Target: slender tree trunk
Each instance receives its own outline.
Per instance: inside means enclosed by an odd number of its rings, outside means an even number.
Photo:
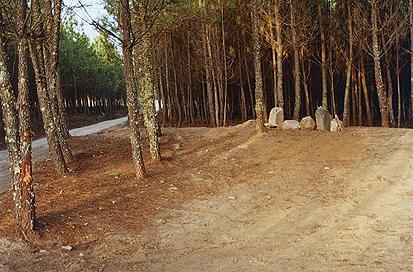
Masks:
[[[165,81],[166,85],[165,104],[165,110],[167,119],[171,122],[172,118],[172,109],[170,99],[170,85],[169,66],[169,60],[167,47],[166,43],[164,48],[165,50],[165,76],[166,80]],[[166,118],[165,121],[166,123]]]
[[[317,4],[319,17],[320,30],[321,44],[321,56],[322,60],[321,64],[322,72],[322,106],[326,109],[328,109],[328,103],[327,96],[328,94],[327,77],[326,46],[326,42],[324,26],[324,21],[323,19],[324,17],[322,9],[322,5],[321,0],[317,0]]]
[[[352,16],[350,4],[350,1],[348,0],[347,3],[348,12],[348,16],[347,20],[348,20],[349,42],[349,53],[347,58],[346,79],[346,84],[344,100],[343,119],[343,124],[346,126],[350,125],[349,124],[349,119],[350,101],[351,81],[351,77],[352,73],[351,73],[353,62],[353,31]]]
[[[55,87],[54,83],[56,78],[51,72],[54,68],[50,65],[57,65],[57,51],[53,51],[56,55],[48,55],[45,51],[45,38],[44,34],[47,29],[43,17],[39,0],[33,0],[31,7],[33,13],[33,17],[38,23],[35,27],[34,32],[36,36],[29,44],[30,54],[35,74],[37,92],[39,104],[41,109],[44,127],[48,141],[50,154],[55,164],[56,171],[60,173],[66,172],[67,168],[63,151],[67,151],[66,146],[62,147],[62,143],[65,143],[59,133],[59,123],[57,120],[57,106],[54,95]],[[49,38],[51,38],[50,46],[55,46],[55,37],[52,33]],[[70,154],[66,158],[71,159]],[[60,9],[58,6],[57,8],[60,13]]]
[[[248,112],[245,93],[244,86],[242,85],[244,85],[242,73],[242,64],[241,47],[239,39],[238,40],[238,62],[237,60],[238,66],[239,79],[240,93],[240,97],[241,103],[240,107],[241,113],[241,118],[243,122],[247,120]]]
[[[210,68],[211,70],[210,61],[210,56],[208,52],[208,48],[210,48],[209,35],[209,28],[208,24],[203,23],[202,28],[202,38],[204,57],[205,67],[206,85],[208,102],[209,120],[209,124],[213,126],[217,125],[216,124],[215,115],[214,100],[213,85],[211,81],[211,77]],[[200,9],[203,9],[204,16],[206,17],[205,2],[205,0],[200,0],[198,1]]]
[[[222,56],[224,77],[223,88],[223,93],[224,99],[222,108],[223,112],[223,126],[226,126],[227,119],[227,115],[228,85],[228,71],[226,55],[227,54],[225,38],[224,12],[224,8],[226,4],[226,1],[224,0],[222,4],[221,14],[222,16],[221,20],[222,40]]]
[[[279,101],[277,87],[277,59],[276,46],[273,42],[274,38],[273,27],[272,20],[270,20],[270,24],[269,29],[270,29],[270,33],[272,60],[273,80],[273,86],[274,100],[274,104],[277,108],[279,105]]]
[[[256,126],[256,130],[258,135],[264,132],[264,122],[265,124],[264,116],[263,93],[262,81],[261,60],[261,45],[259,35],[259,20],[260,4],[261,4],[260,0],[253,0],[253,12],[252,16],[253,30],[253,45],[254,57],[255,79],[255,98]]]
[[[362,126],[363,124],[363,119],[362,102],[362,96],[361,94],[362,90],[361,77],[361,73],[360,62],[358,68],[357,88],[357,104],[358,120],[359,126]]]
[[[352,69],[352,83],[351,102],[351,109],[352,109],[351,113],[352,121],[352,125],[356,126],[357,124],[357,119],[356,107],[357,103],[356,99],[357,89],[357,76],[355,70],[356,69]]]
[[[370,105],[370,101],[369,94],[366,81],[364,58],[363,54],[361,57],[361,77],[364,95],[365,100],[365,104],[367,115],[368,125],[370,126],[374,126],[371,108]]]
[[[332,55],[333,49],[333,40],[334,39],[330,38],[329,55],[329,65],[330,83],[330,87],[331,85],[330,92],[331,97],[332,111],[333,115],[337,114],[336,104],[335,97],[335,85],[334,78],[333,59],[333,53]]]
[[[379,45],[378,32],[378,26],[377,9],[376,0],[374,0],[372,3],[371,21],[372,25],[372,45],[373,49],[374,69],[376,86],[378,97],[380,109],[381,117],[381,121],[382,127],[389,127],[388,107],[387,102],[387,96],[385,91],[384,86],[381,68],[381,62],[380,57],[381,53]]]
[[[399,38],[398,36],[396,43],[396,69],[397,89],[397,109],[398,113],[397,118],[397,125],[400,129],[401,123],[401,102],[402,100],[401,95],[401,91],[400,72],[400,47]]]
[[[280,9],[280,0],[276,0],[275,3],[274,7],[275,25],[276,30],[277,48],[276,47],[277,55],[277,88],[278,96],[277,94],[278,102],[278,107],[284,108],[283,84],[283,51],[282,30],[281,22]]]
[[[139,24],[138,26],[141,37],[140,43],[135,47],[134,58],[134,71],[138,82],[139,92],[139,101],[143,107],[144,123],[147,131],[151,157],[154,162],[158,162],[161,160],[161,156],[158,135],[158,124],[156,119],[155,100],[155,89],[153,69],[151,61],[151,44],[149,34],[145,28],[144,7],[139,1],[135,6],[135,10]]]
[[[290,15],[291,25],[292,37],[294,56],[294,71],[295,93],[295,98],[293,118],[296,120],[299,120],[301,111],[301,94],[300,71],[300,63],[299,48],[297,30],[296,20],[294,11],[295,9],[293,3],[294,0],[290,0],[289,2],[290,8]]]
[[[142,154],[141,139],[139,129],[139,113],[138,96],[134,80],[133,73],[132,47],[131,38],[131,21],[129,4],[129,0],[121,0],[119,7],[119,13],[120,28],[122,40],[122,46],[125,78],[127,95],[128,115],[131,137],[132,156],[135,167],[136,177],[139,179],[145,178],[146,174]]]
[[[34,230],[36,219],[35,192],[33,186],[32,161],[32,144],[30,124],[31,115],[29,97],[28,79],[29,81],[28,64],[29,60],[27,42],[26,38],[25,25],[27,4],[26,0],[18,0],[16,3],[17,12],[16,16],[18,39],[17,45],[18,59],[18,97],[17,101],[19,116],[18,121],[19,119],[20,144],[19,149],[21,162],[20,163],[21,174],[20,189],[16,194],[20,194],[19,198],[21,202],[20,207],[20,225],[24,232]]]
[[[308,85],[308,81],[311,73],[311,69],[309,66],[308,70],[309,70],[307,75],[305,67],[305,62],[303,59],[302,64],[302,68],[303,82],[304,90],[306,105],[306,116],[311,115],[311,114],[310,95]]]
[[[33,43],[29,43],[30,54],[35,74],[38,99],[42,115],[43,122],[49,147],[49,152],[51,157],[55,164],[55,168],[58,173],[64,173],[68,170],[66,164],[60,143],[57,128],[53,119],[52,104],[47,90],[46,75],[44,70],[43,55],[42,50],[44,49],[40,41],[36,41]]]
[[[189,33],[188,31],[187,40],[188,44],[187,45],[187,50],[188,68],[187,66],[188,72],[188,80],[189,78],[188,87],[188,91],[189,97],[188,101],[189,105],[189,111],[191,122],[191,124],[195,124],[195,115],[194,106],[193,91],[192,78],[192,74],[191,69],[192,71],[191,52],[191,46]]]
[[[137,58],[135,67],[138,80],[139,92],[140,96],[139,98],[143,108],[144,123],[148,133],[148,137],[151,157],[153,161],[157,162],[161,161],[161,157],[159,144],[158,133],[155,108],[155,87],[153,82],[152,67],[150,60],[150,41],[148,35],[144,35],[141,40],[140,44],[137,49],[137,53],[135,55]]]
[[[59,142],[66,160],[73,160],[73,156],[67,142],[67,138],[69,134],[64,106],[59,104],[59,100],[62,100],[62,91],[60,83],[59,56],[58,52],[59,50],[60,37],[61,19],[62,0],[55,0],[52,8],[52,3],[48,2],[49,23],[47,25],[48,31],[50,38],[47,42],[41,41],[44,43],[43,54],[44,60],[43,62],[45,66],[44,69],[46,74],[47,80],[46,82],[50,100],[52,104],[50,105],[53,120],[57,129]]]
[[[410,33],[410,43],[411,47],[410,54],[410,69],[411,74],[410,77],[411,88],[410,91],[410,101],[409,105],[410,111],[410,117],[412,121],[413,119],[413,0],[409,0],[409,13]]]
[[[2,108],[2,114],[5,133],[5,142],[7,146],[8,154],[10,165],[9,169],[12,177],[11,183],[13,190],[13,197],[15,204],[15,216],[17,220],[21,220],[21,212],[22,208],[21,203],[21,173],[20,164],[21,160],[19,146],[19,133],[18,114],[16,108],[16,100],[12,88],[9,71],[8,72],[6,53],[3,46],[4,44],[3,35],[0,33],[0,100]]]
[[[56,81],[57,87],[57,96],[58,102],[59,112],[61,116],[61,128],[66,139],[70,136],[69,129],[68,121],[67,112],[64,101],[63,92],[62,94],[61,76],[60,67],[58,68],[57,77],[57,83]]]
[[[388,99],[387,103],[389,115],[390,123],[391,126],[394,126],[395,122],[394,112],[393,105],[393,87],[391,74],[390,65],[390,61],[388,55],[385,56],[386,62],[386,72],[388,91]]]

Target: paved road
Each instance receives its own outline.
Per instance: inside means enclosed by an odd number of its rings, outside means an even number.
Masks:
[[[127,121],[127,117],[122,117],[122,118],[111,120],[106,121],[92,125],[75,129],[69,131],[72,136],[83,136],[92,134],[100,132],[107,129],[123,123]],[[0,193],[6,191],[10,186],[10,180],[8,156],[6,150],[0,150]],[[37,140],[33,141],[33,157],[34,163],[44,158],[48,155],[48,146],[46,138],[42,138]]]

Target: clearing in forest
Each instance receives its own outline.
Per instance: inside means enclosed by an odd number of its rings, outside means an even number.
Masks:
[[[348,128],[342,134],[319,131],[290,131],[270,130],[262,136],[255,136],[254,122],[250,121],[241,125],[225,128],[197,128],[165,129],[161,138],[163,160],[162,167],[156,164],[147,164],[149,179],[137,182],[130,157],[129,130],[122,128],[96,135],[71,139],[77,162],[71,166],[72,172],[63,178],[53,172],[51,161],[44,161],[35,165],[36,197],[40,228],[30,245],[17,239],[19,235],[11,225],[13,214],[10,193],[2,194],[0,201],[0,271],[304,271],[411,271],[413,267],[413,130],[366,128]],[[61,249],[70,244],[71,250]]]

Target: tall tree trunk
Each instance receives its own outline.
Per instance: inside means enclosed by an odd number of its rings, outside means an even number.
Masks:
[[[215,114],[214,101],[213,84],[211,80],[211,75],[210,70],[211,68],[210,63],[211,63],[210,59],[210,55],[208,52],[210,47],[209,32],[209,28],[208,24],[204,23],[202,25],[202,38],[205,68],[206,84],[208,104],[209,118],[209,123],[212,127],[216,125]],[[206,17],[205,0],[198,0],[199,7],[203,10],[204,17]]]
[[[361,58],[361,76],[363,91],[365,100],[365,104],[367,115],[368,125],[370,126],[374,126],[372,114],[372,111],[370,105],[370,101],[369,94],[367,86],[366,79],[364,59],[364,55],[362,55]]]
[[[280,9],[280,0],[276,0],[275,3],[274,7],[275,25],[276,29],[277,49],[276,47],[277,53],[277,88],[278,96],[277,94],[278,102],[278,106],[282,108],[284,108],[283,87],[283,51],[282,30],[281,22]]]
[[[238,39],[238,62],[237,60],[239,77],[240,95],[240,104],[241,118],[243,122],[247,120],[248,113],[248,109],[246,101],[246,97],[244,87],[244,83],[242,73],[242,61],[241,50],[240,39]]]
[[[388,54],[385,55],[386,69],[387,87],[388,91],[387,98],[387,106],[388,108],[390,125],[394,127],[395,121],[393,105],[393,86],[391,74],[390,65],[390,59]]]
[[[400,48],[399,37],[397,37],[396,46],[396,71],[397,91],[397,113],[398,111],[397,120],[397,125],[400,129],[401,123],[401,102],[402,100],[401,95],[401,91],[400,72]]]
[[[153,69],[151,61],[151,44],[148,30],[144,28],[145,24],[144,18],[145,12],[142,3],[138,2],[135,7],[136,15],[138,13],[139,31],[141,38],[140,43],[136,46],[134,62],[134,71],[138,82],[139,92],[139,101],[143,107],[144,123],[147,131],[151,157],[154,162],[158,162],[161,160],[161,156],[158,135],[158,124],[156,119],[155,100],[155,89]]]
[[[48,16],[49,21],[46,26],[49,37],[48,41],[42,41],[44,45],[43,52],[44,61],[43,62],[45,66],[44,69],[46,74],[47,80],[46,82],[51,104],[52,117],[55,123],[57,130],[59,142],[66,160],[71,161],[73,158],[71,151],[67,142],[67,138],[69,134],[64,106],[59,104],[59,100],[62,100],[62,91],[60,82],[59,53],[58,55],[60,39],[61,19],[62,0],[54,0],[52,8],[52,2],[48,2],[46,10],[49,15]]]
[[[143,107],[144,123],[147,131],[151,157],[153,161],[157,162],[161,161],[161,157],[159,144],[157,124],[155,108],[155,87],[153,82],[152,67],[150,60],[150,43],[148,35],[144,35],[142,38],[137,50],[136,56],[137,58],[135,67],[138,80],[139,92],[139,99]]]
[[[262,81],[261,60],[261,45],[259,35],[259,22],[260,4],[261,4],[260,0],[253,0],[253,11],[252,15],[253,31],[253,47],[254,57],[255,79],[255,101],[256,123],[256,130],[258,134],[264,133],[264,122],[265,124],[264,116],[263,93]]]
[[[121,0],[119,7],[119,19],[122,42],[122,46],[125,78],[127,95],[128,115],[131,137],[132,158],[135,166],[136,177],[139,179],[145,178],[146,174],[142,154],[141,141],[139,129],[139,113],[138,96],[133,74],[132,46],[131,39],[131,21],[129,4],[129,0]]]
[[[371,2],[372,6],[371,16],[372,32],[372,45],[373,49],[374,69],[376,86],[378,97],[380,109],[381,117],[381,121],[382,127],[389,127],[388,107],[387,102],[387,96],[385,91],[384,86],[381,68],[381,62],[380,57],[381,53],[378,36],[378,24],[377,5],[376,0]]]
[[[311,67],[308,68],[308,74],[305,67],[305,62],[306,61],[302,60],[302,68],[303,82],[304,90],[306,105],[306,115],[311,115],[311,111],[310,96],[308,85],[308,81],[311,74]]]
[[[357,86],[357,106],[358,118],[358,122],[359,126],[362,126],[363,124],[363,120],[362,101],[362,97],[361,92],[362,94],[361,74],[360,61],[359,63],[358,69]]]
[[[290,0],[289,2],[290,8],[290,15],[291,25],[292,37],[294,56],[294,70],[295,94],[295,98],[293,118],[296,120],[299,120],[301,111],[301,94],[300,71],[300,62],[299,49],[297,29],[295,14],[294,10],[295,10],[293,3],[294,0]]]
[[[278,83],[277,76],[277,59],[276,46],[273,42],[274,38],[273,25],[272,20],[270,20],[270,27],[269,25],[270,33],[271,47],[272,65],[273,83],[274,103],[274,104],[277,108],[279,105],[279,101],[277,87],[277,81]]]
[[[31,8],[33,13],[33,17],[38,23],[35,27],[34,31],[36,38],[32,39],[29,43],[30,54],[35,74],[36,84],[38,99],[42,115],[43,122],[49,147],[49,152],[55,164],[56,171],[60,173],[66,172],[67,168],[63,152],[68,150],[66,146],[62,147],[63,142],[59,134],[59,123],[57,120],[57,113],[54,93],[55,89],[53,84],[49,84],[56,78],[51,73],[53,68],[49,66],[57,64],[57,51],[54,51],[56,55],[48,56],[45,50],[45,33],[48,29],[43,20],[43,14],[41,10],[41,3],[37,0],[33,0]],[[47,38],[54,38],[54,36],[52,35]],[[55,41],[50,43],[54,46]],[[70,160],[70,155],[67,156]]]
[[[410,33],[410,43],[411,47],[410,52],[410,73],[411,71],[410,80],[411,85],[410,92],[410,101],[409,105],[410,111],[410,117],[413,122],[413,0],[409,0],[409,13]]]
[[[31,113],[30,109],[28,79],[29,81],[28,64],[29,60],[25,26],[27,4],[27,0],[18,0],[16,3],[17,12],[16,16],[18,40],[17,42],[18,62],[18,97],[17,101],[19,117],[19,128],[20,136],[19,149],[21,162],[20,163],[21,174],[20,187],[20,191],[15,193],[20,194],[19,198],[21,202],[20,207],[20,225],[23,231],[29,231],[34,229],[36,218],[35,195],[33,186],[32,163],[32,142],[30,125]]]
[[[326,42],[324,26],[324,17],[322,9],[322,5],[321,0],[317,0],[317,4],[319,17],[320,30],[321,44],[321,53],[322,63],[321,61],[322,67],[322,106],[326,109],[328,109],[328,102],[327,97],[328,93],[327,78],[327,74],[326,53]]]
[[[224,14],[224,10],[226,3],[226,1],[224,0],[222,4],[221,15],[221,20],[222,40],[222,51],[223,71],[224,75],[222,76],[224,77],[223,84],[223,104],[222,108],[223,112],[223,126],[226,126],[227,118],[228,88],[228,71],[226,55],[227,50],[226,49],[225,35]]]
[[[348,15],[347,20],[348,20],[349,42],[349,51],[347,58],[346,79],[346,84],[344,100],[343,118],[343,122],[345,126],[349,125],[350,96],[351,86],[351,77],[352,73],[351,73],[353,61],[353,31],[352,16],[350,4],[350,0],[348,0],[347,3]]]
[[[8,154],[10,165],[9,169],[12,177],[11,183],[13,190],[13,197],[15,204],[15,216],[17,220],[21,220],[21,212],[22,208],[21,203],[21,175],[20,162],[21,160],[19,146],[19,133],[18,114],[16,108],[16,100],[12,88],[9,71],[8,72],[6,53],[4,47],[3,35],[0,33],[0,100],[2,108],[2,114],[5,133],[5,142],[7,146]]]
[[[191,46],[189,33],[188,31],[187,40],[188,44],[187,45],[187,50],[188,68],[187,66],[188,72],[188,91],[189,97],[188,101],[189,105],[189,111],[191,122],[191,124],[195,124],[195,117],[194,104],[193,93],[192,78],[192,74],[191,51]]]
[[[47,92],[46,74],[44,70],[43,53],[42,54],[43,47],[40,41],[37,40],[32,43],[29,43],[30,54],[35,74],[38,99],[42,115],[43,122],[49,147],[49,152],[51,157],[55,164],[55,168],[58,173],[64,173],[68,170],[66,164],[60,143],[57,128],[55,124],[55,120],[53,119],[52,104],[48,91]]]
[[[330,37],[329,56],[328,61],[329,59],[329,65],[330,83],[330,92],[331,96],[332,112],[333,115],[337,114],[336,104],[335,97],[335,87],[334,78],[333,59],[333,41],[332,37]]]

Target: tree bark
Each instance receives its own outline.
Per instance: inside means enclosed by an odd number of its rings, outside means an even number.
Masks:
[[[136,177],[139,179],[145,178],[146,174],[142,153],[141,141],[139,129],[139,114],[138,95],[133,75],[134,67],[133,69],[131,33],[131,22],[129,0],[121,0],[119,4],[119,19],[122,42],[122,46],[125,78],[127,95],[128,115],[131,137],[132,157],[135,167]]]
[[[349,124],[349,119],[350,101],[351,81],[351,77],[352,73],[351,73],[353,62],[353,31],[352,16],[350,4],[349,0],[347,2],[348,16],[347,20],[348,20],[349,42],[349,51],[347,58],[346,79],[346,84],[344,100],[343,113],[343,124],[346,126],[350,125]]]
[[[256,126],[256,130],[258,135],[264,132],[264,122],[265,124],[264,116],[263,93],[262,81],[261,58],[261,45],[259,35],[259,20],[260,4],[260,0],[253,0],[253,12],[252,16],[253,30],[253,47],[254,57],[255,79],[255,98]]]
[[[383,79],[382,75],[381,66],[380,53],[381,53],[379,44],[378,33],[378,18],[377,11],[376,0],[374,0],[372,3],[371,19],[372,29],[372,42],[373,52],[374,66],[375,80],[378,97],[381,116],[381,121],[382,127],[389,127],[389,121],[387,100],[387,96],[384,87]]]
[[[328,61],[329,61],[329,65],[330,83],[330,92],[331,96],[332,112],[333,115],[337,114],[335,98],[335,89],[334,78],[333,59],[333,53],[332,55],[333,49],[333,40],[330,36],[329,56]]]
[[[322,77],[322,106],[326,109],[328,109],[328,102],[327,98],[328,92],[327,79],[327,75],[326,54],[326,42],[324,26],[324,16],[322,10],[322,5],[321,0],[317,0],[317,4],[319,17],[320,30],[321,44],[321,55],[322,61],[321,59]]]
[[[147,131],[151,157],[154,162],[158,162],[161,161],[161,156],[158,135],[158,126],[156,118],[155,103],[155,90],[153,70],[150,55],[151,57],[151,44],[149,35],[147,29],[139,29],[138,33],[140,33],[141,39],[140,43],[136,46],[135,55],[135,64],[134,66],[139,88],[139,100],[143,107],[144,123]],[[138,3],[136,7],[137,8],[136,12],[138,15],[139,26],[142,27],[146,25],[144,21],[144,8],[141,3]]]
[[[364,58],[364,57],[362,54],[361,61],[361,76],[363,91],[365,100],[365,104],[367,115],[368,125],[370,126],[374,126],[372,114],[372,111],[370,105],[370,101],[369,94],[366,81]]]
[[[301,111],[301,94],[300,71],[300,61],[299,50],[297,28],[295,15],[294,11],[295,9],[293,3],[294,0],[290,0],[289,2],[290,8],[290,15],[291,25],[292,37],[294,56],[294,71],[295,93],[295,98],[293,118],[296,120],[299,120]]]
[[[282,29],[280,11],[280,0],[276,0],[275,2],[274,9],[275,26],[276,30],[277,48],[276,47],[277,53],[277,88],[278,96],[277,94],[278,101],[278,105],[280,108],[284,108],[283,84],[283,48],[282,33]]]
[[[410,111],[410,117],[413,122],[413,0],[409,0],[409,13],[410,33],[410,42],[411,46],[410,53],[410,62],[411,60],[410,67],[410,73],[411,71],[410,78],[411,87],[410,90],[410,101],[409,105]]]
[[[0,34],[0,98],[2,109],[2,114],[5,133],[5,142],[7,146],[11,177],[12,177],[11,184],[13,191],[13,196],[15,207],[15,216],[17,220],[21,219],[21,175],[20,163],[21,161],[19,146],[19,133],[18,114],[16,108],[16,100],[12,88],[9,71],[8,72],[6,53],[4,47],[4,42],[2,34]]]
[[[42,115],[43,122],[49,147],[49,152],[51,157],[55,164],[55,168],[58,173],[64,173],[67,171],[67,167],[59,140],[57,128],[53,119],[53,114],[51,108],[51,103],[49,95],[47,90],[46,75],[44,69],[45,66],[43,62],[43,52],[42,54],[43,47],[40,41],[37,40],[32,43],[29,43],[30,54],[35,74],[38,99]]]
[[[401,110],[402,112],[401,105],[402,101],[401,92],[400,70],[400,47],[399,38],[398,36],[396,43],[396,71],[397,91],[397,114],[398,112],[397,119],[397,127],[399,127],[400,129],[401,123]]]
[[[25,26],[27,4],[27,0],[18,0],[16,3],[17,12],[16,16],[17,34],[18,70],[18,97],[17,101],[18,109],[18,114],[20,137],[19,145],[21,175],[20,186],[20,191],[15,193],[20,193],[20,225],[24,232],[34,230],[36,219],[35,193],[33,186],[32,161],[32,144],[30,123],[31,115],[29,97],[28,79],[29,81],[28,64],[29,60]]]

